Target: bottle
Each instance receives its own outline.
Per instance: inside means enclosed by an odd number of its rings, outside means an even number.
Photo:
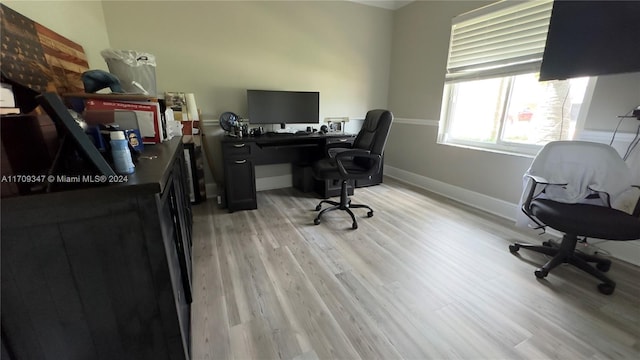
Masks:
[[[115,171],[120,174],[130,174],[134,172],[134,166],[128,144],[123,131],[112,131],[110,134],[111,138],[110,142],[113,161],[115,166]]]

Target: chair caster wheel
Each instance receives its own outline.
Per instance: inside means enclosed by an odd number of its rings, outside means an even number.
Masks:
[[[509,245],[509,251],[512,253],[517,253],[520,248],[519,244],[511,244],[513,245]]]
[[[606,272],[610,270],[611,264],[610,262],[605,262],[603,263],[598,263],[596,264],[596,268],[602,272]]]
[[[315,220],[314,218],[314,224],[316,225],[320,224],[320,219],[316,218]]]
[[[322,207],[321,205],[317,205],[315,209],[316,211],[320,211]]]
[[[545,278],[548,274],[548,271],[545,270],[541,268],[540,268],[536,270],[535,271],[534,273],[537,278],[541,279]]]
[[[354,229],[354,230],[358,228],[357,222],[356,224],[355,221],[352,225],[352,229]]]
[[[615,288],[615,285],[606,283],[602,283],[598,285],[598,289],[601,293],[606,295],[610,295],[614,292]]]
[[[369,211],[367,214],[368,217],[372,217],[373,215],[373,211]]]

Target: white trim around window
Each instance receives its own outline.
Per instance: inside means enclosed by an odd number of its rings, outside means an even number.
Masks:
[[[546,35],[553,2],[549,0],[536,1],[502,1],[461,15],[453,19],[446,76],[442,101],[438,143],[482,150],[532,157],[549,141],[569,139],[582,128],[595,80],[586,78],[551,82],[538,82],[538,73],[546,40]]]

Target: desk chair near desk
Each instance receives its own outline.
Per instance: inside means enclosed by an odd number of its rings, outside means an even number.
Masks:
[[[382,150],[389,129],[391,113],[387,111],[374,111],[368,113],[359,135],[337,134],[332,133],[324,134],[262,136],[243,138],[223,137],[222,144],[226,204],[229,211],[257,209],[257,202],[255,180],[255,165],[293,163],[293,186],[305,192],[315,191],[323,198],[339,195],[346,189],[347,194],[353,194],[353,188],[378,184],[382,182],[383,164]],[[355,142],[358,147],[365,147],[375,154],[380,155],[380,161],[374,164],[377,170],[368,175],[352,175],[344,187],[342,178],[337,170],[331,174],[327,171],[313,173],[313,164],[325,158],[328,148],[349,147]],[[381,146],[376,131],[370,131],[375,127],[372,123],[378,121],[371,116],[384,115],[385,129],[385,135]],[[375,141],[376,147],[368,148]],[[367,165],[368,160],[360,165]]]
[[[223,160],[225,196],[226,208],[231,212],[242,210],[258,209],[255,179],[255,166],[286,163],[292,163],[292,178],[294,187],[304,192],[310,192],[314,191],[324,198],[339,195],[340,185],[330,180],[320,181],[313,178],[312,164],[324,157],[325,148],[339,144],[351,144],[355,139],[355,135],[339,133],[330,133],[324,134],[315,133],[307,135],[281,134],[274,136],[265,135],[253,137],[236,138],[226,136],[221,140]],[[379,172],[373,175],[370,180],[357,180],[349,184],[348,189],[349,193],[353,193],[353,188],[378,184],[382,182],[382,167]]]
[[[367,179],[381,170],[382,156],[393,118],[392,112],[386,110],[371,110],[367,114],[362,127],[352,145],[346,148],[329,148],[326,157],[313,164],[314,177],[324,180],[340,179],[341,183],[340,201],[322,200],[315,209],[320,212],[313,222],[318,225],[323,214],[336,210],[346,211],[352,218],[352,229],[358,229],[357,221],[351,209],[356,208],[368,208],[367,217],[373,217],[373,209],[367,205],[357,204],[352,204],[347,192],[348,183],[350,180]],[[333,205],[320,211],[324,202]]]
[[[550,240],[543,242],[541,246],[518,243],[509,246],[509,250],[515,254],[522,248],[545,254],[552,257],[548,262],[533,272],[538,279],[545,278],[551,270],[563,263],[569,263],[588,273],[602,281],[598,286],[600,292],[608,295],[614,292],[616,283],[605,275],[611,264],[610,260],[576,251],[576,246],[579,238],[589,238],[620,241],[640,239],[640,200],[638,200],[638,184],[633,183],[630,170],[615,150],[608,145],[581,141],[556,141],[548,144],[538,153],[525,177],[527,183],[523,193],[522,210],[536,228],[543,228],[547,226],[564,233],[561,243],[557,244]],[[521,225],[527,222],[524,217],[519,221]],[[627,212],[615,208],[624,208]],[[595,267],[588,264],[595,263]]]

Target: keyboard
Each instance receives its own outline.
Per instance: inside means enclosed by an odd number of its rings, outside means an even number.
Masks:
[[[275,137],[290,136],[294,135],[294,133],[284,132],[267,132],[265,135],[269,137]]]
[[[312,133],[307,131],[302,130],[300,131],[298,131],[294,134],[297,135],[308,135]]]

